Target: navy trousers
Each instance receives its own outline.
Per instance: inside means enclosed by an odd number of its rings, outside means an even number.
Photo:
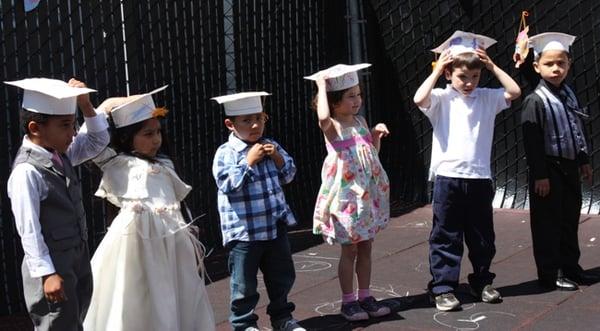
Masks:
[[[474,270],[468,277],[469,283],[476,291],[480,291],[484,286],[492,283],[495,275],[489,271],[492,260],[495,254],[492,201],[495,193],[491,179],[471,179],[436,176],[433,195],[433,223],[429,241],[430,247],[429,261],[432,278],[428,286],[431,293],[437,295],[454,291],[457,287],[459,282],[461,261],[463,253],[463,237],[469,251],[468,256]]]

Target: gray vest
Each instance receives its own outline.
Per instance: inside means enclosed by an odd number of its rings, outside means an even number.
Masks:
[[[48,187],[47,198],[40,202],[40,213],[39,220],[46,245],[51,251],[64,250],[79,246],[83,241],[87,241],[87,232],[86,217],[82,201],[80,184],[73,167],[67,157],[61,156],[64,170],[59,169],[53,165],[52,161],[33,149],[21,147],[18,152],[14,162],[14,166],[21,163],[28,163],[34,166],[41,174]]]

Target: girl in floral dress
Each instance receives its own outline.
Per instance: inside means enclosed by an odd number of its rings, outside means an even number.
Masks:
[[[97,249],[91,261],[94,283],[94,289],[90,306],[84,322],[84,330],[109,330],[113,331],[148,330],[215,330],[215,321],[204,283],[202,263],[203,255],[202,245],[191,232],[180,211],[180,203],[192,188],[179,178],[170,159],[159,153],[163,140],[160,119],[166,115],[166,109],[155,107],[150,94],[156,92],[124,98],[109,99],[99,107],[110,113],[115,128],[112,133],[112,148],[108,148],[94,159],[104,173],[96,195],[121,208]],[[120,105],[110,111],[114,104]]]
[[[387,315],[390,311],[389,307],[380,304],[369,294],[371,267],[371,255],[372,243],[376,233],[385,227],[389,220],[389,182],[386,174],[379,161],[378,154],[381,138],[387,136],[389,132],[385,124],[379,123],[370,130],[363,116],[357,115],[362,104],[362,99],[357,70],[370,66],[371,64],[337,65],[305,78],[316,81],[318,91],[312,106],[316,108],[320,127],[323,132],[328,153],[322,168],[322,183],[318,195],[313,218],[313,233],[322,235],[328,243],[341,243],[341,255],[338,267],[338,273],[342,294],[342,302],[341,313],[347,320],[354,321]],[[358,285],[358,301],[353,286],[353,275],[355,271],[357,275]]]

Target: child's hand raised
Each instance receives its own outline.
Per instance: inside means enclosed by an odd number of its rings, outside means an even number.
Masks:
[[[112,109],[120,105],[125,103],[127,99],[127,97],[110,97],[112,98],[108,98],[101,103],[97,108],[97,109],[102,111],[109,115],[112,110]]]
[[[255,143],[250,149],[247,154],[246,159],[247,157],[247,162],[249,166],[252,166],[256,164],[262,160],[266,154],[265,150],[263,145],[259,143]]]
[[[449,49],[444,51],[440,54],[440,56],[435,63],[433,70],[439,78],[443,72],[447,65],[451,63],[454,60]]]
[[[85,117],[92,117],[96,115],[93,109],[93,106],[90,100],[88,92],[77,96],[77,102],[78,106],[83,112]],[[72,78],[68,81],[68,85],[72,87],[85,88],[87,87],[86,84],[74,78]]]
[[[265,153],[265,155],[269,156],[275,163],[275,164],[279,170],[283,167],[285,161],[284,161],[283,157],[279,152],[274,144],[268,143],[267,143],[263,145],[263,149]]]
[[[491,71],[492,71],[495,65],[491,59],[483,48],[478,48],[476,49],[476,53],[479,57],[479,58],[484,64],[486,68],[487,69]]]
[[[383,137],[385,137],[389,135],[390,133],[387,127],[384,123],[379,123],[372,128],[372,135],[379,139]]]
[[[274,144],[268,143],[267,143],[263,145],[263,149],[265,153],[267,156],[271,156],[277,153],[278,153],[276,148]]]
[[[326,83],[327,75],[320,75],[316,80],[315,82],[319,90],[321,90],[325,91],[326,89]]]

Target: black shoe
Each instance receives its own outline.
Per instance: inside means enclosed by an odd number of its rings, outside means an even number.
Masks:
[[[582,271],[577,274],[573,275],[569,275],[568,278],[572,280],[581,285],[591,285],[600,282],[600,275],[594,273],[583,271]]]
[[[556,289],[560,290],[561,291],[575,291],[579,289],[578,284],[568,278],[564,277],[560,277],[556,280],[555,285],[556,283]]]

